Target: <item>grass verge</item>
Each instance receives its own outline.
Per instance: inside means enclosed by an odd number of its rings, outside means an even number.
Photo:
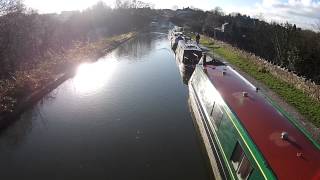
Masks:
[[[249,61],[248,59],[226,47],[221,46],[219,47],[214,46],[214,42],[210,39],[202,36],[201,40],[201,44],[202,44],[212,50],[217,54],[226,59],[230,63],[237,67],[252,77],[266,85],[269,88],[276,93],[288,103],[294,107],[313,124],[317,127],[320,127],[320,103],[301,91],[297,89],[292,85],[276,77],[269,72],[261,70],[261,68],[254,64]]]

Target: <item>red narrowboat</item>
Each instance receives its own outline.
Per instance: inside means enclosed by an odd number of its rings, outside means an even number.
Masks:
[[[237,179],[246,180],[271,179],[298,180],[320,179],[320,158],[319,143],[293,118],[284,111],[262,92],[229,66],[213,61],[197,65],[189,82],[189,101],[191,109],[195,117],[195,122],[205,146],[206,150],[213,173],[216,179]]]

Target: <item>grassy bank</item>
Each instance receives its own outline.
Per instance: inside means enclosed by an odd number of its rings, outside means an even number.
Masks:
[[[0,80],[0,116],[4,116],[15,111],[17,105],[27,97],[31,95],[35,92],[40,91],[49,84],[61,77],[66,73],[69,73],[73,71],[77,65],[83,62],[87,62],[94,61],[116,47],[121,43],[135,36],[137,33],[130,33],[110,37],[91,43],[84,43],[78,42],[71,48],[62,52],[48,52],[46,56],[39,59],[37,64],[33,65],[27,64],[12,74],[10,78]]]
[[[316,101],[300,90],[296,89],[294,86],[276,77],[269,72],[258,66],[252,63],[245,57],[239,53],[230,49],[226,46],[215,46],[214,41],[206,37],[202,36],[201,43],[202,44],[207,47],[211,50],[214,49],[214,52],[224,58],[230,63],[237,67],[252,77],[266,85],[269,88],[280,96],[281,98],[294,107],[313,124],[318,127],[320,127],[320,102]]]

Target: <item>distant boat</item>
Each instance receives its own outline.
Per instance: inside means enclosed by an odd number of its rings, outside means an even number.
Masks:
[[[175,52],[178,45],[179,41],[184,40],[183,35],[183,33],[181,32],[174,32],[171,37],[170,42],[171,40],[171,47],[174,52]]]
[[[168,35],[168,39],[171,41],[173,37],[180,35],[182,36],[183,34],[183,28],[178,26],[174,26],[174,28],[170,30],[169,31]]]
[[[153,21],[150,23],[150,27],[156,27],[160,24],[158,22],[154,21]]]

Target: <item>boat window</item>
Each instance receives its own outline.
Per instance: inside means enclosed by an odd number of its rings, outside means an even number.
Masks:
[[[202,103],[204,109],[205,109],[209,116],[211,116],[215,113],[213,109],[214,109],[215,100],[214,93],[214,88],[210,81],[202,71],[203,70],[201,70],[197,68],[194,73],[194,76],[192,80],[192,83],[197,93],[199,98]]]
[[[183,63],[188,64],[197,64],[199,61],[201,57],[201,55],[195,51],[193,51],[187,50],[189,51],[184,51],[183,58]]]
[[[219,126],[221,121],[223,117],[223,113],[218,105],[216,105],[213,109],[213,111],[211,117],[212,121],[216,124],[217,128]]]
[[[212,111],[213,106],[214,102],[214,89],[211,83],[208,79],[204,74],[201,74],[201,76],[199,84],[199,90],[202,102],[203,102],[204,107],[209,115]]]
[[[235,170],[239,179],[244,180],[248,179],[253,169],[249,160],[246,156],[242,148],[238,142],[237,143],[235,147],[234,151],[231,158],[232,163]]]
[[[212,108],[210,112],[210,117],[212,117],[214,111],[215,103],[214,101],[212,107]]]

